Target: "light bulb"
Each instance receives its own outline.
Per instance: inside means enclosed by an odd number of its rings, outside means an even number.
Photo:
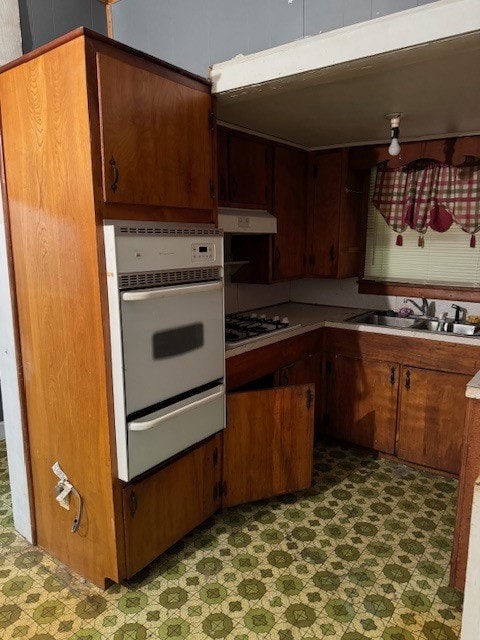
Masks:
[[[388,149],[388,153],[392,156],[397,156],[400,154],[401,148],[398,140],[396,137],[392,137],[391,143]]]

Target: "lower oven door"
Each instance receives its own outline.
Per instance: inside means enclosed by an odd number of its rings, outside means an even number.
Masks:
[[[155,411],[155,405],[224,378],[224,326],[223,283],[219,281],[201,283],[141,290],[123,291],[121,295],[121,313],[126,409],[127,415],[150,408]]]
[[[128,481],[210,436],[224,428],[225,422],[225,390],[224,385],[219,385],[213,388],[178,402],[139,419],[128,422]]]

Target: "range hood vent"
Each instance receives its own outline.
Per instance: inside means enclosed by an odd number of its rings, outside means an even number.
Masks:
[[[244,234],[273,234],[277,233],[277,218],[265,210],[256,210],[218,207],[218,225],[225,233]]]

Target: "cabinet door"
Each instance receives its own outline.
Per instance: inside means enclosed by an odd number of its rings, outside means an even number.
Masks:
[[[231,204],[243,205],[267,210],[270,206],[271,160],[271,143],[242,134],[229,132],[228,139],[228,180],[229,200]]]
[[[220,506],[219,493],[218,489],[221,475],[222,433],[216,436],[167,465],[154,474],[129,485],[123,490],[123,501],[127,571],[127,577],[132,576],[215,512]]]
[[[344,154],[342,149],[318,153],[314,159],[313,200],[313,225],[312,244],[310,260],[310,271],[312,275],[325,276],[336,276],[338,267],[340,212],[342,197],[344,163],[343,158]]]
[[[305,251],[307,207],[307,183],[308,157],[306,153],[300,150],[276,145],[274,156],[274,210],[277,218],[278,230],[274,238],[274,257],[273,274],[275,280],[298,277],[305,274]]]
[[[332,436],[352,443],[379,451],[393,454],[395,449],[396,419],[399,382],[399,364],[336,355],[327,362],[327,431]]]
[[[223,469],[225,485],[223,506],[230,506],[266,498],[310,487],[312,480],[314,402],[313,387],[309,385],[289,387],[229,394],[227,398],[227,427],[224,433],[224,460]]]
[[[211,186],[213,164],[212,145],[213,135],[210,126],[211,97],[208,88],[189,80],[176,79],[171,72],[161,75],[107,55],[99,54],[97,58],[103,158],[104,202],[198,209],[212,209]]]
[[[397,456],[405,460],[448,472],[460,473],[461,447],[463,439],[466,407],[465,389],[470,376],[433,371],[403,366],[402,375],[402,383],[397,440]]]
[[[276,373],[276,383],[279,386],[310,384],[315,384],[315,401],[314,405],[315,411],[314,421],[315,427],[315,436],[319,436],[323,415],[323,403],[324,399],[323,378],[323,354],[313,354],[301,360],[283,368]]]

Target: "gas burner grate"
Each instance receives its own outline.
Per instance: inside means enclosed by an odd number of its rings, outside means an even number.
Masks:
[[[232,346],[242,344],[265,336],[269,334],[293,328],[290,324],[288,318],[285,317],[281,319],[277,316],[269,318],[262,314],[259,318],[256,313],[237,313],[227,315],[225,325],[226,331],[225,336],[226,340],[226,344]]]

